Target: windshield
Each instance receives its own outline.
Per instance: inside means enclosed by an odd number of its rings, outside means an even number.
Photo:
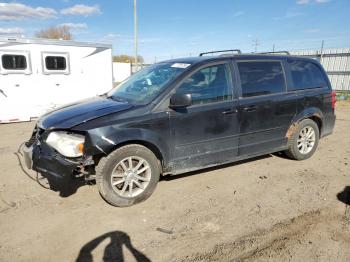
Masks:
[[[175,78],[185,70],[191,64],[177,63],[159,63],[148,67],[136,73],[132,76],[113,89],[108,93],[108,96],[113,99],[119,101],[124,101],[135,104],[146,104],[150,102],[154,99],[166,88],[167,84]]]

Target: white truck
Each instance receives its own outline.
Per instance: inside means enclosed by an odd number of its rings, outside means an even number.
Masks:
[[[4,37],[0,37],[0,123],[28,121],[39,116],[48,111],[67,103],[102,94],[112,89],[113,85],[112,46],[107,44],[88,43],[62,40],[54,40],[30,38]]]

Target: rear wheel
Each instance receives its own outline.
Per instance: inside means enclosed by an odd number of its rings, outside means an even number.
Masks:
[[[134,144],[135,145],[127,145],[116,150],[106,157],[102,159],[96,169],[96,180],[101,196],[109,203],[113,205],[122,207],[126,206],[130,206],[145,200],[153,193],[159,180],[160,170],[158,160],[152,151],[143,146]]]
[[[289,149],[285,151],[286,155],[291,158],[297,160],[302,160],[310,158],[315,152],[318,145],[319,139],[319,129],[317,124],[313,120],[309,119],[305,119],[300,122],[298,127],[290,139],[288,143]]]

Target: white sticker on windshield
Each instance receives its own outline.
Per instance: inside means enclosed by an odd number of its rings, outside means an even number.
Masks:
[[[184,69],[190,66],[192,64],[184,63],[175,63],[170,67],[176,68],[180,68]]]

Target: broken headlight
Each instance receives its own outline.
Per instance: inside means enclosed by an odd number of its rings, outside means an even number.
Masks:
[[[65,131],[58,131],[56,132],[51,132],[47,138],[46,143],[52,147],[64,156],[69,157],[79,157],[83,155],[83,150],[85,138],[83,135],[76,134],[64,132]]]

